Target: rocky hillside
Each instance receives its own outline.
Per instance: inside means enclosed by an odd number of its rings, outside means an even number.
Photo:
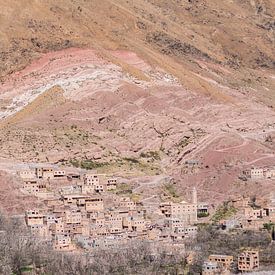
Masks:
[[[174,177],[178,192],[184,192],[196,183],[203,197],[222,200],[225,195],[259,191],[259,185],[252,185],[249,189],[237,178],[241,170],[252,165],[273,165],[275,160],[275,115],[274,111],[275,97],[274,91],[275,85],[274,21],[275,7],[272,0],[253,1],[243,0],[220,1],[212,0],[173,0],[169,1],[139,0],[132,1],[114,0],[89,1],[85,0],[1,1],[0,20],[0,71],[1,75],[0,98],[0,158],[28,162],[48,162],[102,169],[106,171],[130,170],[147,174],[165,174]],[[184,161],[196,159],[202,163],[200,171],[187,171]]]
[[[41,53],[58,50],[70,47],[87,47],[111,49],[127,49],[135,52],[150,63],[161,67],[175,75],[184,83],[185,87],[209,94],[219,96],[219,91],[197,76],[198,72],[234,87],[248,89],[253,94],[253,88],[257,88],[257,93],[273,99],[274,95],[271,91],[274,84],[274,79],[270,79],[271,70],[274,69],[274,46],[275,8],[273,0],[234,0],[230,1],[210,0],[172,0],[168,2],[163,0],[138,0],[134,1],[120,0],[102,0],[98,1],[74,0],[57,0],[35,1],[31,0],[15,1],[1,1],[0,31],[1,43],[0,68],[2,79],[9,74],[27,65]],[[226,73],[226,68],[232,69],[231,74]],[[218,65],[222,65],[225,70],[220,70]]]

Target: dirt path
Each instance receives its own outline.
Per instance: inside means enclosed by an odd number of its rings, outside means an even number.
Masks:
[[[162,175],[161,176],[157,176],[153,181],[149,182],[139,183],[141,184],[137,187],[133,189],[133,193],[134,192],[140,191],[142,188],[146,187],[145,188],[149,186],[155,187],[160,185],[164,183],[163,182],[169,178],[169,177]]]
[[[243,139],[243,140],[242,144],[235,146],[229,147],[222,149],[218,149],[214,151],[218,152],[226,152],[230,150],[234,150],[245,146],[249,143],[249,140],[247,139]]]

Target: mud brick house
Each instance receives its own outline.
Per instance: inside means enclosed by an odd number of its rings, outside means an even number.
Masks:
[[[267,210],[266,211],[267,215],[272,222],[275,222],[275,206],[273,205],[269,205],[263,209]]]
[[[274,167],[266,169],[265,173],[265,177],[269,179],[271,179],[275,178],[275,168]]]
[[[221,266],[220,264],[216,262],[207,261],[205,262],[204,263],[202,269],[202,275],[230,275],[230,271]]]
[[[39,224],[35,225],[31,225],[30,228],[30,229],[32,233],[33,234],[38,237],[46,239],[50,239],[50,234],[49,229],[46,224]]]
[[[47,199],[44,201],[46,205],[49,209],[53,209],[57,207],[61,207],[63,204],[63,202],[59,199],[57,197],[52,199]]]
[[[47,224],[45,225],[50,226],[52,224],[56,223],[57,219],[55,215],[50,213],[46,213],[48,214],[44,215],[43,220],[44,220],[44,224]]]
[[[58,251],[71,251],[75,249],[72,243],[71,236],[70,238],[69,234],[57,234],[59,235],[55,235],[53,243],[53,248]]]
[[[91,192],[100,193],[105,192],[107,189],[107,182],[105,182],[105,175],[101,174],[85,174],[84,177],[84,182],[81,184],[82,188],[82,193],[93,193]]]
[[[61,200],[64,204],[65,205],[74,205],[81,206],[85,207],[85,199],[88,199],[89,197],[88,195],[74,194],[63,194],[65,195],[61,195]]]
[[[76,238],[79,244],[80,243],[84,248],[89,250],[100,249],[118,248],[122,246],[124,244],[126,244],[126,240],[116,236],[98,237],[99,238],[87,237],[80,236]]]
[[[123,217],[116,212],[110,212],[105,214],[105,225],[110,229],[110,233],[115,233],[122,232],[123,226]]]
[[[36,174],[34,169],[28,169],[20,171],[19,170],[18,175],[23,179],[32,179],[36,178]]]
[[[97,193],[101,193],[106,191],[106,186],[102,184],[97,184],[99,185],[94,185],[94,191]]]
[[[221,270],[217,263],[213,262],[207,262],[209,261],[205,262],[204,263],[202,269],[202,275],[216,275],[220,274],[220,270]]]
[[[25,219],[26,223],[28,226],[39,225],[43,225],[44,223],[44,218],[43,220],[44,215],[38,210],[32,209],[34,210],[27,210],[25,214]]]
[[[66,171],[64,170],[54,170],[53,172],[53,176],[55,179],[60,178],[65,178],[66,176]]]
[[[82,183],[79,185],[80,193],[83,194],[94,194],[95,192],[95,186],[93,185],[87,185]]]
[[[134,210],[136,209],[136,203],[133,201],[128,197],[124,197],[120,199],[119,204],[119,208],[123,209]]]
[[[109,178],[108,180],[107,178],[106,189],[108,191],[115,190],[117,187],[117,179],[115,178]]]
[[[181,228],[185,226],[186,224],[186,222],[180,219],[176,218],[166,218],[164,221],[164,226],[169,228],[170,229],[174,231],[177,228]]]
[[[78,210],[73,209],[71,210],[66,210],[65,213],[65,217],[64,219],[66,224],[81,224],[82,220],[82,215],[81,211],[77,209]]]
[[[25,179],[23,182],[23,186],[22,186],[24,191],[26,191],[31,194],[35,194],[39,192],[39,185],[37,180],[35,179]]]
[[[136,215],[132,215],[134,216],[123,217],[123,229],[125,229],[131,231],[137,231],[141,232],[146,230],[146,222],[142,216]]]
[[[89,229],[90,236],[96,237],[97,236],[105,236],[109,235],[109,231],[107,227],[106,228],[105,223],[103,226],[99,226],[95,224],[91,224],[89,228]]]
[[[50,167],[36,167],[35,169],[36,177],[40,179],[53,179],[54,177],[54,169]]]
[[[267,210],[265,209],[259,208],[261,209],[254,209],[250,207],[251,208],[245,208],[244,211],[245,218],[250,220],[254,220],[261,219],[267,216]]]
[[[184,227],[179,227],[175,228],[174,233],[178,235],[180,235],[184,237],[192,237],[196,236],[196,235],[198,231],[198,230],[197,226],[182,226]]]
[[[254,168],[253,166],[253,168],[245,170],[244,172],[243,170],[243,174],[248,178],[253,179],[251,180],[259,179],[263,179],[264,177],[264,169],[262,168]]]
[[[80,180],[81,178],[81,177],[80,173],[75,173],[69,172],[71,173],[67,173],[67,178],[69,181],[76,180]]]
[[[105,225],[105,214],[102,212],[95,212],[94,215],[90,215],[90,222],[95,225],[101,227]]]
[[[259,251],[254,249],[250,249],[252,250],[248,250],[244,251],[239,255],[238,260],[238,270],[242,272],[252,271],[259,268]]]
[[[53,236],[59,234],[64,234],[65,232],[65,226],[63,221],[61,220],[63,219],[58,219],[55,223],[50,225],[49,228]]]
[[[223,255],[210,255],[208,258],[209,261],[212,262],[217,263],[221,265],[227,269],[230,269],[233,263],[233,256]]]
[[[90,234],[89,226],[86,224],[76,224],[70,223],[72,224],[65,224],[64,227],[64,232],[65,232],[71,236],[73,238],[77,236],[78,235],[89,236]]]
[[[248,197],[239,197],[241,198],[237,198],[231,201],[232,206],[236,208],[244,208],[249,207],[250,202],[250,198]]]
[[[202,167],[202,163],[198,160],[194,159],[190,159],[192,160],[187,160],[185,161],[183,166],[182,173],[193,173],[197,171]]]
[[[106,234],[104,235],[117,234],[121,234],[123,231],[123,226],[122,222],[124,218],[117,213],[115,212],[113,213],[106,213],[93,218],[91,220],[92,229],[93,235],[99,235]]]
[[[84,184],[87,185],[93,185],[91,186],[98,185],[100,182],[100,175],[96,174],[91,173],[93,174],[84,174],[83,178],[84,180]]]
[[[24,179],[22,189],[23,187],[23,190],[33,195],[38,196],[42,198],[47,198],[51,196],[51,192],[48,192],[47,187],[48,187],[48,183],[42,180],[32,179]]]
[[[169,202],[161,203],[160,205],[160,209],[163,214],[168,218],[176,218],[182,221],[186,222],[186,224],[193,224],[198,221],[197,220],[197,205],[192,203],[189,203],[185,201],[183,201],[179,203]]]
[[[64,195],[69,194],[81,194],[82,192],[81,186],[77,185],[72,185],[68,186],[63,186],[58,190],[60,194]]]
[[[103,199],[100,197],[90,197],[86,199],[85,200],[85,210],[88,212],[96,212],[100,211],[99,212],[104,210],[104,206]]]

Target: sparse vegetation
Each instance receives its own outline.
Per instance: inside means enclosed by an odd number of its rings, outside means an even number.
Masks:
[[[90,170],[95,169],[99,170],[102,172],[119,171],[117,170],[124,171],[122,170],[129,171],[135,171],[141,173],[152,175],[158,174],[160,170],[158,166],[146,163],[138,159],[130,157],[127,157],[123,158],[117,158],[109,162],[101,161],[96,161],[92,159],[71,159],[67,162],[65,162],[65,164],[69,164],[75,167]]]
[[[130,197],[131,200],[137,203],[138,202],[139,202],[141,197],[140,194],[134,193],[132,193]]]
[[[209,213],[207,213],[201,212],[203,213],[199,213],[197,214],[198,218],[208,217],[209,215]]]
[[[158,151],[149,151],[147,152],[142,152],[140,155],[140,157],[145,158],[151,158],[155,160],[159,160],[161,159],[160,155]]]
[[[71,165],[73,165],[75,167],[90,170],[99,168],[110,165],[106,162],[97,162],[90,160],[79,160],[73,159],[69,161]]]
[[[185,136],[185,137],[182,138],[178,144],[178,147],[183,148],[189,144],[190,142],[190,137]]]
[[[117,186],[117,187],[115,191],[116,194],[119,195],[132,195],[132,188],[129,184],[123,183],[118,185]]]
[[[270,222],[268,223],[263,224],[263,228],[269,231],[270,233],[273,229],[274,227],[275,229],[275,223]]]
[[[176,191],[174,185],[170,183],[166,183],[168,184],[164,184],[164,191],[174,198],[177,199],[179,198],[179,196]]]
[[[99,249],[84,254],[80,253],[75,254],[59,253],[54,251],[44,242],[30,234],[26,227],[18,218],[14,219],[8,219],[2,215],[0,217],[0,274],[17,274],[19,275],[28,273],[35,274],[61,275],[66,274],[91,275],[98,274],[152,274],[176,274],[185,267],[186,263],[183,256],[164,246],[159,246],[156,253],[148,242],[138,241],[134,241],[135,244],[123,245],[115,249],[107,249],[103,250]]]
[[[265,232],[245,231],[239,231],[227,233],[219,230],[218,227],[211,225],[207,225],[202,227],[199,227],[199,231],[196,238],[190,245],[190,249],[194,249],[195,246],[198,252],[197,256],[193,264],[191,265],[189,274],[199,274],[201,271],[202,264],[205,259],[211,254],[217,254],[232,255],[236,258],[242,249],[247,247],[256,248],[263,248],[264,252],[270,245],[270,234]],[[275,253],[274,246],[273,253]]]
[[[214,215],[212,216],[211,220],[215,223],[223,219],[229,218],[235,214],[237,213],[237,209],[232,206],[229,205],[228,202],[224,202],[216,211]]]

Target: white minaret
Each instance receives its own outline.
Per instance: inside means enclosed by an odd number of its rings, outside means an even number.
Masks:
[[[271,205],[275,205],[275,192],[271,192],[270,197],[270,201]]]
[[[197,191],[195,186],[192,191],[192,203],[197,205]]]

